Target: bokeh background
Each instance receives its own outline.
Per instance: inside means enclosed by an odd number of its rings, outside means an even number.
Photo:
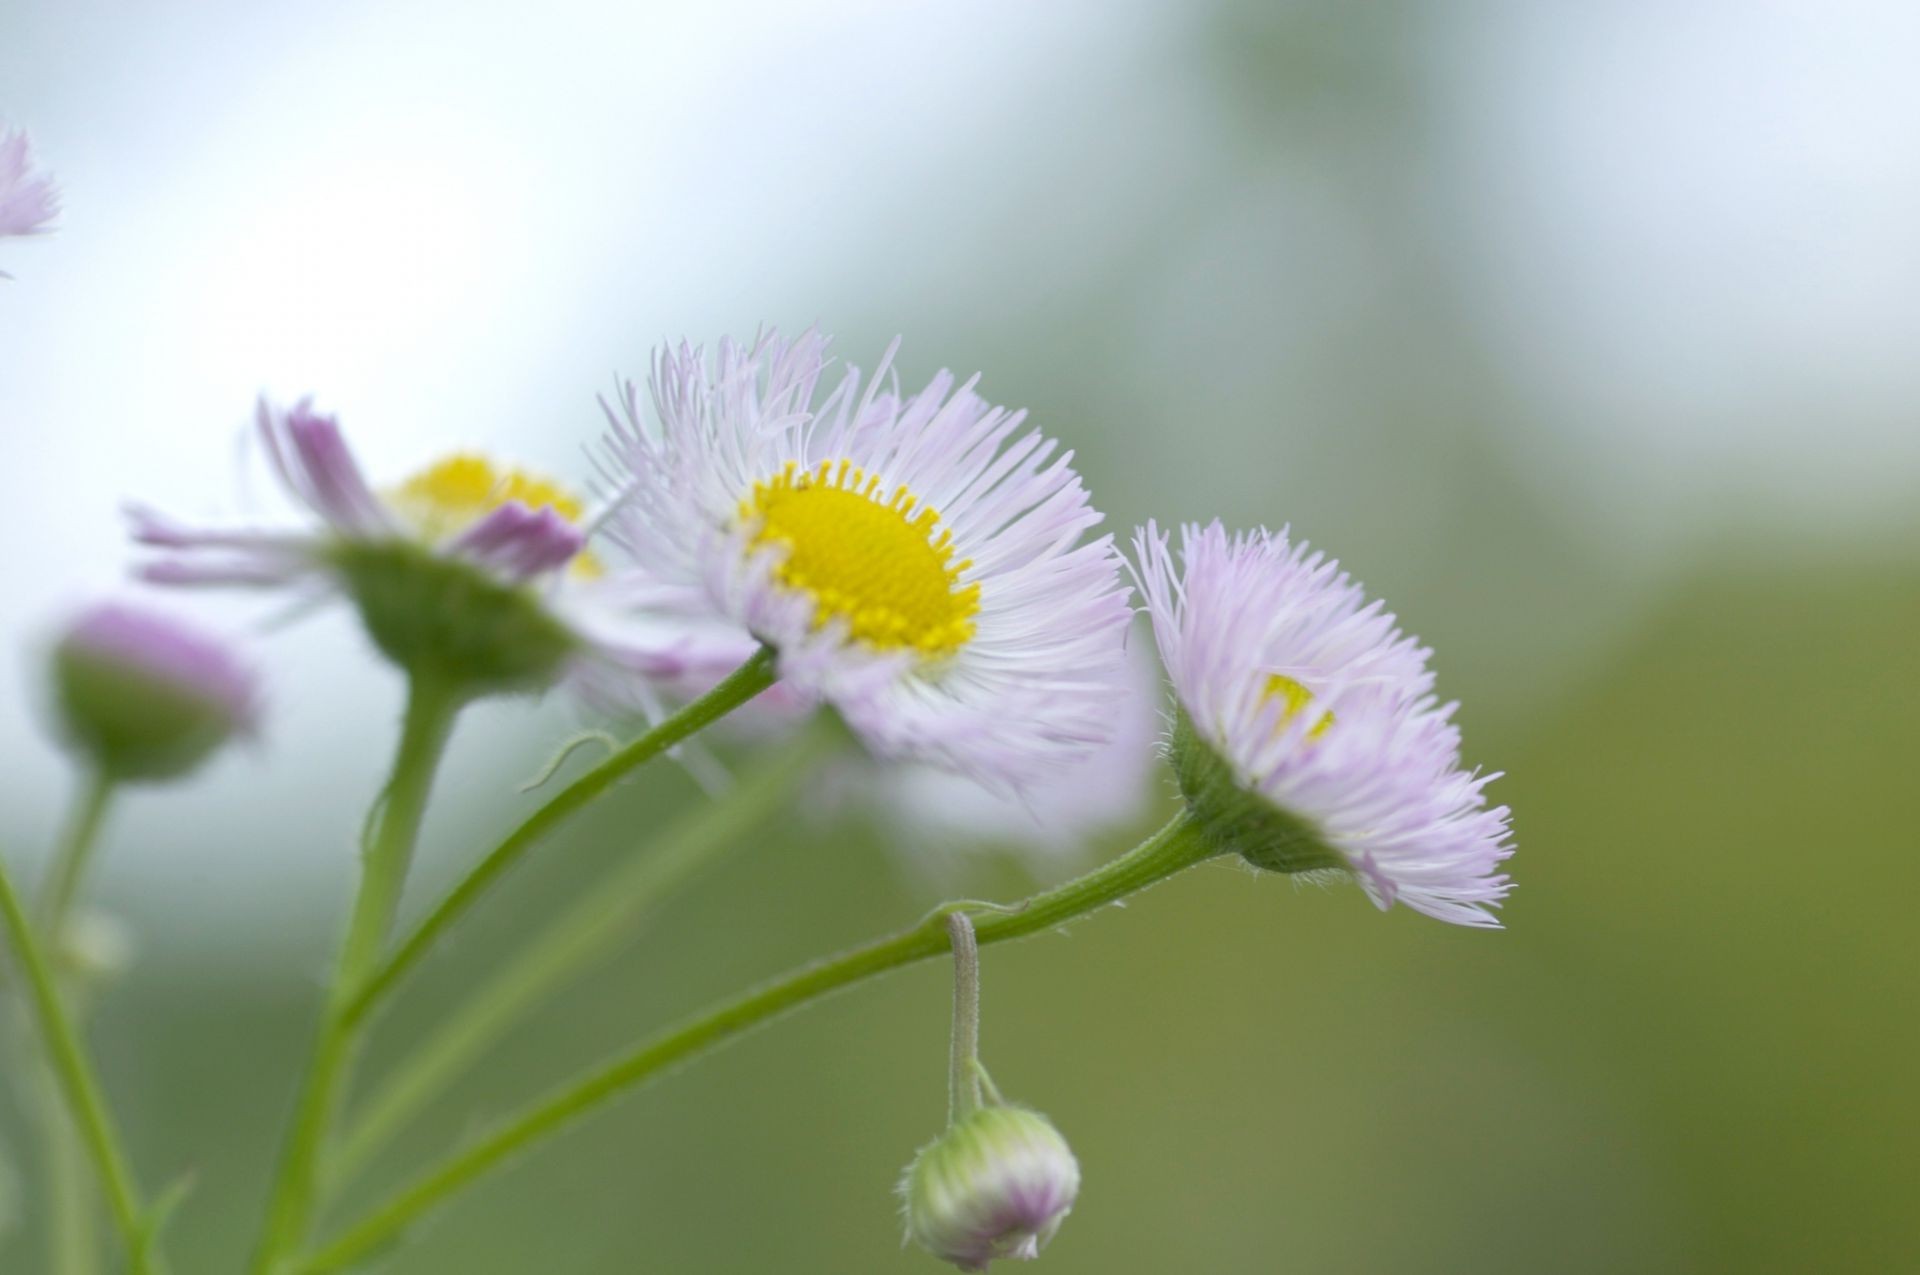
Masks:
[[[0,117],[31,128],[67,196],[58,236],[1,248],[0,531],[8,692],[0,700],[0,846],[27,871],[58,826],[71,779],[37,717],[35,658],[65,608],[126,584],[117,502],[136,493],[184,514],[252,509],[265,484],[236,446],[255,392],[319,393],[381,476],[474,444],[573,475],[600,424],[594,398],[663,339],[820,322],[862,364],[898,331],[909,378],[953,365],[1071,442],[1115,526],[1203,517],[1292,526],[1335,553],[1438,649],[1442,690],[1462,700],[1470,762],[1501,769],[1521,848],[1505,932],[1476,934],[1215,864],[1072,931],[988,953],[987,1055],[1004,1087],[1052,1114],[1081,1154],[1087,1188],[1045,1265],[1068,1272],[1890,1272],[1920,1264],[1920,948],[1910,910],[1920,876],[1914,805],[1920,743],[1920,9],[1901,3],[1104,2],[185,5],[11,0],[0,12]],[[238,1269],[352,875],[352,838],[388,751],[400,691],[342,614],[319,614],[260,637],[274,702],[267,738],[188,789],[139,793],[117,812],[96,894],[136,932],[138,961],[99,1003],[93,1039],[146,1178],[196,1177],[172,1236],[179,1271]],[[382,1269],[417,1272],[929,1271],[932,1259],[899,1248],[892,1179],[943,1118],[946,972],[928,966],[783,1021],[532,1155],[423,1229]],[[918,915],[947,883],[1012,896],[1022,871],[998,859],[944,863],[806,797],[505,1046],[378,1165],[360,1203],[480,1122],[713,995]],[[368,1071],[390,1063],[462,986],[700,792],[663,766],[546,850],[385,1021]],[[427,834],[416,904],[527,803],[512,790],[581,718],[559,701],[488,706],[467,719]],[[11,1097],[0,1116],[18,1204],[0,1270],[43,1271],[30,1131]],[[261,608],[210,600],[199,614],[256,631]]]

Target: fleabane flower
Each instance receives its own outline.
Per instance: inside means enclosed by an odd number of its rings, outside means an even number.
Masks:
[[[334,419],[314,412],[309,399],[283,410],[262,398],[255,417],[258,438],[280,484],[319,524],[305,530],[194,527],[137,505],[128,510],[136,540],[161,552],[139,569],[145,579],[162,584],[232,586],[291,590],[306,598],[339,591],[354,601],[377,647],[402,668],[434,674],[471,693],[540,686],[583,649],[591,606],[576,607],[569,586],[597,579],[601,567],[586,545],[586,511],[580,500],[551,480],[465,452],[440,461],[388,489],[369,485]]]
[[[0,129],[0,237],[25,236],[46,231],[59,209],[58,193],[51,177],[33,170],[30,140],[23,131]],[[0,273],[0,278],[10,277]]]
[[[1493,777],[1462,770],[1454,706],[1436,701],[1426,650],[1331,560],[1280,533],[1229,534],[1217,523],[1182,527],[1178,567],[1166,536],[1151,523],[1136,536],[1140,582],[1179,710],[1172,752],[1184,796],[1206,835],[1222,851],[1238,852],[1258,867],[1285,872],[1349,872],[1382,910],[1397,902],[1444,921],[1473,926],[1497,926],[1491,911],[1511,888],[1497,867],[1511,852],[1508,809],[1488,806],[1483,790]]]
[[[800,695],[832,703],[871,752],[884,758],[927,761],[1011,788],[1100,744],[1112,733],[1107,709],[1121,682],[1128,607],[1111,538],[1085,539],[1099,519],[1067,454],[1037,432],[1023,431],[1024,414],[994,407],[944,371],[911,397],[883,387],[891,351],[871,382],[849,367],[815,403],[826,368],[825,338],[810,332],[790,342],[769,334],[746,346],[723,340],[712,358],[685,344],[655,353],[649,413],[631,384],[608,441],[606,477],[622,501],[609,532],[632,555],[635,575],[665,595],[698,596],[723,622],[776,650],[782,679]]]

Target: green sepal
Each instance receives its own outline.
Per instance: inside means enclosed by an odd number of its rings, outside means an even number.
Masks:
[[[369,634],[383,654],[409,673],[429,677],[469,695],[538,689],[547,685],[578,646],[578,638],[550,612],[530,588],[504,583],[477,566],[409,541],[396,539],[377,541],[342,541],[330,552]]]
[[[1178,784],[1201,838],[1218,853],[1236,853],[1257,868],[1288,874],[1349,868],[1345,858],[1328,844],[1314,825],[1243,786],[1232,767],[1198,733],[1183,708],[1177,712],[1170,753]]]

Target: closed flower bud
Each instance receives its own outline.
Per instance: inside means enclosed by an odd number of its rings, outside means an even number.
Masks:
[[[225,644],[174,620],[111,603],[90,609],[73,622],[54,648],[52,663],[58,723],[71,745],[114,781],[171,779],[191,771],[234,734],[252,730],[257,712],[257,685],[253,674]]]
[[[907,1171],[902,1183],[909,1237],[931,1253],[964,1271],[986,1271],[993,1258],[1031,1260],[1052,1236],[1075,1202],[1080,1180],[1077,1162],[1063,1137],[1044,1116],[1024,1108],[996,1104],[982,1105],[955,1121],[939,1139],[923,1148]]]

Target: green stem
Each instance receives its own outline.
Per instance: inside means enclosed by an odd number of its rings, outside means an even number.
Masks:
[[[99,1265],[95,1240],[94,1191],[81,1133],[61,1105],[54,1077],[46,1072],[42,1083],[49,1097],[39,1124],[47,1161],[48,1211],[54,1269],[62,1275],[92,1275]],[[96,771],[81,786],[37,900],[39,930],[57,967],[61,961],[68,921],[95,853],[117,787],[104,771]],[[69,1008],[77,1031],[83,1016],[83,1006],[76,1002]]]
[[[980,994],[978,942],[972,920],[965,912],[955,911],[946,917],[954,964],[953,1014],[949,1067],[949,1124],[957,1123],[981,1104],[979,1049]]]
[[[29,989],[29,998],[52,1071],[103,1183],[113,1219],[127,1247],[130,1266],[135,1275],[146,1275],[154,1269],[143,1228],[143,1210],[138,1191],[97,1081],[62,1000],[53,973],[4,863],[0,863],[0,913]]]
[[[348,1009],[351,993],[377,961],[402,892],[432,783],[463,700],[456,689],[416,671],[410,679],[406,715],[390,778],[376,804],[377,815],[364,847],[361,879],[291,1129],[284,1144],[265,1229],[252,1269],[260,1275],[280,1269],[280,1263],[306,1243],[316,1197],[317,1157],[332,1124],[338,1095],[353,1062],[358,1034]]]
[[[841,727],[823,715],[812,729],[802,730],[717,801],[700,803],[659,838],[655,847],[624,859],[607,881],[599,882],[465,1000],[377,1089],[325,1165],[329,1181],[348,1181],[407,1123],[550,993],[618,949],[654,905],[688,879],[742,842],[792,794],[838,740]]]
[[[296,1267],[304,1275],[342,1269],[381,1247],[450,1196],[532,1144],[555,1133],[588,1112],[666,1070],[796,1008],[876,975],[948,952],[952,943],[944,918],[967,904],[945,906],[902,933],[802,968],[704,1012],[569,1085],[449,1158]],[[1046,930],[1125,897],[1210,857],[1214,853],[1183,813],[1130,852],[1077,879],[1032,897],[1017,908],[982,915],[975,929],[979,944],[1003,941]]]
[[[359,986],[345,1012],[349,1020],[359,1020],[396,987],[450,927],[510,868],[545,836],[638,767],[739,707],[772,685],[776,679],[773,653],[764,647],[739,668],[707,692],[585,773],[527,818],[473,868]]]
[[[40,928],[48,943],[58,950],[61,930],[76,898],[92,858],[116,789],[114,782],[102,772],[95,772],[85,783],[76,801],[73,814],[56,852],[38,901]]]
[[[49,1247],[52,1269],[57,1275],[91,1275],[99,1269],[93,1202],[92,1170],[87,1160],[85,1146],[62,1101],[55,1076],[44,1066],[36,1066],[44,1093],[39,1120],[47,1156]]]

